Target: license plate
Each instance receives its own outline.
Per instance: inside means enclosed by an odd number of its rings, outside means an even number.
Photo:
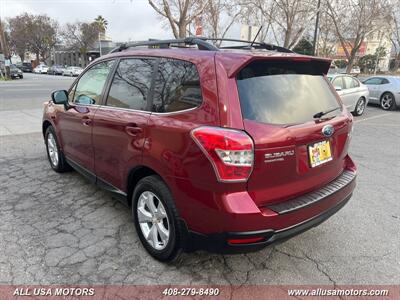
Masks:
[[[311,167],[315,167],[332,160],[330,142],[326,140],[327,141],[322,141],[308,146],[309,158],[311,166]]]

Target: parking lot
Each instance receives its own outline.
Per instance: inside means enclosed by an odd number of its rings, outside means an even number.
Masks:
[[[169,264],[162,264],[151,258],[142,247],[134,229],[129,209],[112,198],[110,194],[92,185],[76,172],[58,174],[52,171],[47,161],[41,131],[41,103],[48,99],[52,90],[68,87],[73,79],[58,76],[26,74],[24,79],[0,83],[0,284],[92,284],[129,284],[305,284],[400,284],[400,110],[387,112],[375,106],[368,106],[363,116],[355,118],[355,128],[350,152],[358,167],[358,184],[353,197],[345,207],[323,224],[286,242],[255,253],[236,255],[222,255],[200,252],[185,254],[176,262]]]

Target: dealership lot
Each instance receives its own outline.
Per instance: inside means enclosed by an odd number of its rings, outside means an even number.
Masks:
[[[76,172],[57,174],[51,170],[46,158],[40,126],[41,103],[47,99],[52,90],[68,87],[73,79],[53,76],[26,74],[24,79],[0,84],[0,254],[0,284],[88,283],[175,284],[206,284],[210,283],[233,284],[261,284],[265,283],[286,284],[400,284],[400,162],[399,158],[400,140],[400,111],[386,112],[377,107],[367,107],[364,115],[355,119],[355,128],[350,152],[358,167],[358,185],[350,202],[339,212],[323,224],[282,244],[267,248],[259,252],[232,256],[199,252],[183,255],[179,261],[168,265],[153,260],[143,249],[135,232],[128,208],[112,198],[110,194],[92,185]]]

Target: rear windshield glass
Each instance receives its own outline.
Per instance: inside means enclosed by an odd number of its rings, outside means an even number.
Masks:
[[[280,124],[290,124],[303,123],[312,120],[316,113],[329,111],[338,107],[339,104],[323,76],[323,70],[320,63],[316,62],[264,61],[254,61],[240,71],[237,77],[237,82],[243,118],[265,123]],[[339,109],[326,115],[326,117],[337,114]]]

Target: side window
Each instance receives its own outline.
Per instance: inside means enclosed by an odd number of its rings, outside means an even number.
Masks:
[[[101,98],[101,94],[108,75],[113,65],[114,61],[108,61],[106,62],[98,63],[88,70],[83,75],[79,80],[76,87],[75,93],[73,93],[73,102],[77,104],[82,104],[86,105],[93,104],[99,104]]]
[[[353,87],[353,80],[352,78],[348,76],[345,76],[343,77],[345,89],[349,89]]]
[[[185,61],[170,59],[160,59],[159,66],[155,81],[154,94],[151,106],[152,111],[157,112],[175,112],[200,106],[202,102],[202,98],[199,75],[194,64]]]
[[[385,79],[387,78],[382,78],[381,80],[381,84],[389,84],[390,83],[389,80]]]
[[[352,88],[356,88],[360,86],[360,84],[358,80],[354,78],[352,78]]]
[[[121,60],[115,73],[107,99],[107,106],[135,109],[136,110],[146,110],[147,106],[147,98],[150,90],[152,78],[154,59],[149,59],[133,58],[131,59],[125,59]]]
[[[377,85],[382,83],[382,82],[381,78],[369,78],[371,79],[367,79],[365,82],[364,80],[364,84],[371,85]]]
[[[337,88],[335,87],[340,87],[341,89],[345,89],[343,82],[342,77],[338,77],[334,79],[332,84],[333,84],[334,87]]]

